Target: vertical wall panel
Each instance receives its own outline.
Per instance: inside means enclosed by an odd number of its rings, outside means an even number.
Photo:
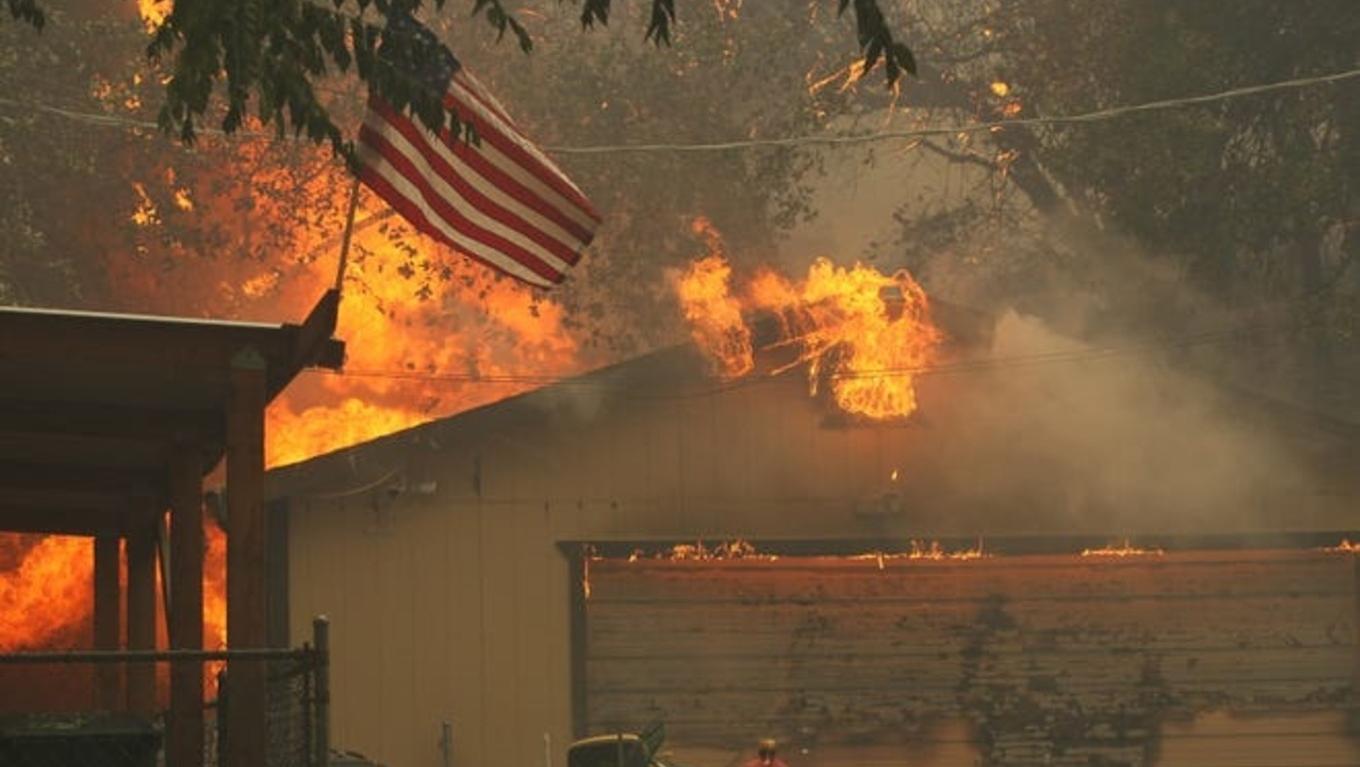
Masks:
[[[520,753],[514,748],[519,732],[519,724],[516,718],[519,692],[515,685],[517,658],[515,593],[513,587],[515,581],[514,524],[509,505],[483,502],[482,507],[482,595],[481,618],[483,667],[482,702],[482,735],[486,750],[483,756],[494,759],[496,750],[506,750],[517,760]]]
[[[447,546],[453,553],[451,600],[447,607],[450,618],[450,642],[441,651],[451,655],[454,753],[458,764],[491,764],[491,758],[486,749],[484,688],[495,681],[486,671],[483,619],[484,570],[483,521],[480,504],[464,503],[449,506],[445,511],[453,521]]]
[[[406,628],[412,638],[411,656],[410,741],[413,754],[408,764],[412,767],[438,767],[442,764],[439,751],[440,723],[448,717],[447,689],[452,649],[449,645],[447,625],[450,616],[445,608],[449,595],[451,562],[446,546],[448,516],[443,508],[422,498],[414,504],[400,538],[405,546],[411,581],[407,585],[411,595],[412,608]]]

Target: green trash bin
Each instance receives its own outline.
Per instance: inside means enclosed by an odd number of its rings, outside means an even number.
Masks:
[[[156,767],[161,741],[161,733],[148,722],[132,715],[19,715],[0,718],[0,765],[13,765],[17,767]]]

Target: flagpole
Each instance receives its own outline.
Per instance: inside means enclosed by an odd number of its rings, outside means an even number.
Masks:
[[[347,214],[334,289],[338,292],[342,292],[344,276],[346,270],[348,254],[350,247],[360,185],[360,180],[357,173],[354,177],[350,193]]]

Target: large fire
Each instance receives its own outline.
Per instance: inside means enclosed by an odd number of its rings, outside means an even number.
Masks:
[[[266,463],[272,467],[293,463],[516,394],[542,378],[574,374],[595,361],[582,354],[558,304],[416,236],[374,199],[361,195],[337,333],[347,343],[346,375],[303,373],[267,411]],[[298,322],[334,281],[339,243],[350,187],[348,173],[321,150],[280,149],[262,141],[225,142],[210,149],[206,138],[203,150],[223,153],[221,168],[233,168],[234,178],[202,170],[192,176],[167,167],[130,182],[139,204],[127,217],[140,239],[132,253],[106,248],[104,266],[111,293],[121,305],[101,308],[157,314]],[[0,534],[0,650],[84,648],[91,644],[92,548],[89,539]],[[205,554],[205,647],[225,647],[225,535],[210,524]],[[211,223],[234,246],[208,256],[164,231],[177,215]],[[244,193],[249,215],[241,215]]]
[[[0,571],[0,653],[45,646],[54,640],[64,639],[81,629],[88,620],[92,603],[93,539],[77,537],[8,535],[0,539]]]
[[[827,385],[837,405],[846,412],[874,419],[902,418],[916,411],[915,375],[932,362],[942,336],[931,321],[927,295],[907,271],[886,275],[863,263],[844,268],[822,258],[813,263],[804,279],[794,281],[769,269],[759,270],[738,293],[731,289],[731,268],[720,250],[694,262],[685,272],[675,277],[676,290],[695,343],[708,355],[718,375],[729,379],[745,375],[756,369],[754,334],[749,319],[760,312],[775,318],[779,336],[763,348],[794,350],[794,359],[769,371],[775,375],[798,365],[805,365],[812,395]]]

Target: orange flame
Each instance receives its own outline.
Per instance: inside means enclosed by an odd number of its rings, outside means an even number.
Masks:
[[[203,629],[204,645],[205,649],[221,649],[227,647],[226,600],[226,535],[216,523],[205,519],[205,542],[203,588],[204,625]],[[219,662],[205,664],[205,697],[216,698],[217,676],[223,664]]]
[[[692,263],[675,285],[695,343],[707,352],[717,374],[725,379],[737,378],[750,372],[754,366],[751,334],[743,321],[741,303],[730,295],[731,267],[720,255],[711,255]]]
[[[91,538],[56,536],[43,537],[30,547],[25,545],[27,536],[9,535],[0,540],[0,546],[7,548],[18,561],[14,568],[0,573],[0,652],[37,649],[50,646],[88,622],[93,600],[93,543]]]
[[[1335,546],[1321,548],[1322,552],[1330,553],[1353,554],[1360,554],[1360,542],[1353,542],[1348,538],[1343,538],[1341,542]]]
[[[148,33],[154,32],[171,12],[172,8],[172,0],[137,0],[139,14]]]
[[[372,200],[360,199],[337,335],[347,341],[347,368],[360,376],[302,374],[267,412],[266,462],[271,466],[292,463],[515,394],[533,385],[519,382],[469,383],[465,379],[530,373],[546,377],[573,374],[586,364],[560,306],[511,281],[495,278],[487,269],[421,239]],[[234,168],[231,178],[150,170],[134,184],[133,235],[138,253],[154,250],[159,258],[130,257],[113,246],[103,250],[105,278],[124,309],[163,314],[296,322],[335,279],[335,259],[351,179],[322,152],[274,154],[268,143],[245,141],[224,145],[222,167]],[[89,539],[45,538],[36,544],[22,536],[0,534],[0,649],[48,647],[88,620],[92,601]],[[205,559],[205,646],[225,645],[225,537],[216,527],[207,529]],[[234,246],[212,259],[164,234],[178,215],[212,222]],[[146,23],[159,22],[170,5],[160,0],[141,0],[139,6]],[[242,216],[238,198],[221,189],[251,189],[249,216]],[[316,204],[299,211],[298,199]]]
[[[744,299],[734,298],[729,289],[730,268],[719,253],[697,261],[677,282],[677,292],[694,340],[724,377],[741,376],[755,368],[743,310],[762,310],[778,317],[781,337],[768,348],[796,348],[796,361],[771,371],[775,375],[797,364],[806,364],[810,390],[814,396],[827,379],[834,399],[843,411],[875,419],[902,418],[917,410],[914,376],[931,361],[942,336],[930,321],[928,300],[922,288],[903,270],[889,277],[862,263],[846,269],[821,258],[812,265],[805,279],[795,283],[766,268],[749,281]]]

